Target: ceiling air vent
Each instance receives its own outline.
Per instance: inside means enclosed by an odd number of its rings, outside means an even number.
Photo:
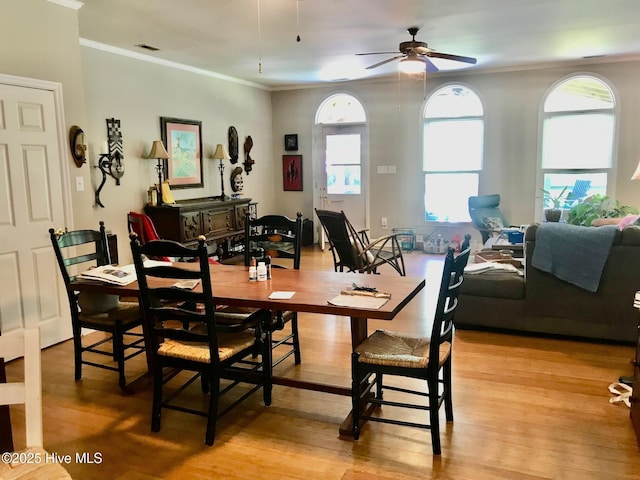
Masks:
[[[136,47],[150,51],[159,51],[159,48],[154,47],[143,43],[144,44],[139,44],[135,45]]]

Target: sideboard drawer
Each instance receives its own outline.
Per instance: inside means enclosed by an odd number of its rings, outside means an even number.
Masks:
[[[233,207],[227,209],[221,210],[220,209],[203,211],[202,214],[203,234],[208,237],[218,237],[222,235],[225,235],[235,230],[233,214]]]
[[[184,212],[180,213],[180,222],[182,233],[182,238],[184,243],[197,239],[202,232],[201,225],[201,214],[198,210],[193,212]]]

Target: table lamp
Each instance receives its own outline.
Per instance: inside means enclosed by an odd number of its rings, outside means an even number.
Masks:
[[[153,159],[157,159],[158,161],[156,167],[158,175],[158,181],[157,204],[158,206],[162,206],[163,203],[162,186],[163,160],[170,158],[161,140],[157,140],[152,143],[151,150],[146,158]]]
[[[218,143],[214,152],[210,157],[210,158],[219,160],[218,168],[220,173],[221,183],[221,191],[220,200],[224,201],[226,199],[224,191],[224,170],[225,166],[224,165],[223,160],[228,159],[229,157],[223,145]]]

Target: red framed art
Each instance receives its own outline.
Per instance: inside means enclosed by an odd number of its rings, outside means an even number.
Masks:
[[[302,155],[283,155],[283,187],[284,191],[303,191],[302,172]]]

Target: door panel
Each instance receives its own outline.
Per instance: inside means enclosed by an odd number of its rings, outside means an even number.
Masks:
[[[359,230],[368,226],[366,211],[368,180],[368,169],[364,139],[365,127],[361,125],[353,125],[351,126],[339,126],[323,127],[323,182],[321,187],[323,204],[322,208],[335,211],[343,210],[353,225]]]
[[[71,330],[66,294],[59,281],[59,273],[48,235],[48,229],[65,227],[65,221],[58,141],[58,129],[54,93],[47,90],[0,84],[0,200],[0,289],[0,314],[2,333],[8,335],[29,325],[37,325],[42,328],[42,347],[70,338]]]

